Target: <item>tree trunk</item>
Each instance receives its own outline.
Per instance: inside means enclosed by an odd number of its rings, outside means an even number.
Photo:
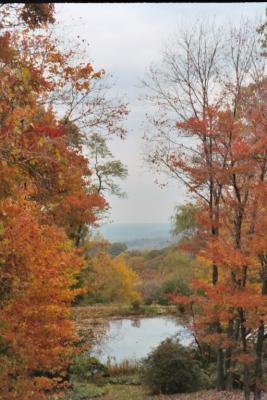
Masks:
[[[244,363],[243,374],[243,383],[244,399],[246,400],[250,400],[250,381],[249,370],[249,366],[246,361],[246,363]],[[244,311],[241,307],[239,310],[240,320],[241,333],[242,349],[245,354],[247,354],[248,353],[247,348],[247,340],[246,335],[247,333],[245,325],[245,318]]]
[[[221,391],[225,389],[225,384],[224,365],[224,352],[222,348],[218,347],[217,350],[217,379],[216,386],[218,391]],[[220,325],[219,321],[216,322],[216,329],[218,334],[222,333],[222,329]]]
[[[254,396],[254,400],[260,400],[261,398],[261,389],[263,374],[263,369],[262,362],[263,352],[264,332],[264,322],[260,320],[257,337],[256,352],[255,373],[255,383]]]
[[[220,391],[224,390],[225,389],[225,385],[224,368],[224,356],[223,349],[219,348],[217,350],[217,390]]]
[[[225,368],[226,380],[225,384],[226,386],[226,390],[232,390],[233,388],[233,380],[232,361],[232,347],[228,347],[226,350],[225,355]],[[233,328],[234,322],[233,320],[229,320],[228,327],[227,335],[229,339],[232,339],[233,338],[234,330]]]
[[[255,373],[255,381],[254,396],[254,400],[261,400],[261,388],[263,377],[263,353],[264,333],[265,329],[264,326],[264,322],[260,321],[258,329],[257,337],[256,350]],[[262,295],[267,295],[267,269],[265,256],[261,257],[262,270],[261,274],[262,286]]]
[[[219,348],[217,350],[217,379],[216,386],[218,391],[221,391],[225,389],[225,385],[224,364],[224,353],[223,349]],[[212,269],[212,281],[214,286],[216,286],[218,282],[218,269],[217,265],[213,264]],[[217,321],[217,332],[220,333],[222,332],[219,321],[218,323]]]
[[[82,236],[82,225],[80,225],[78,229],[77,235],[76,237],[75,246],[78,247],[79,247],[81,242]]]
[[[266,274],[263,278],[262,285],[262,294],[266,294],[265,295],[267,294],[267,278]]]
[[[218,269],[217,265],[213,264],[212,269],[212,280],[213,286],[216,286],[218,282]]]
[[[243,371],[244,377],[244,399],[246,400],[250,400],[250,393],[249,376],[249,368],[247,364],[245,364],[244,367],[244,373]]]
[[[262,256],[261,259],[262,269],[261,273],[262,289],[262,295],[267,295],[267,262],[266,257]]]

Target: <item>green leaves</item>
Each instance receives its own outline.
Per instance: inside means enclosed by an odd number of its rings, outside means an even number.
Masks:
[[[87,142],[94,167],[94,185],[98,192],[106,192],[114,196],[123,197],[127,195],[121,190],[119,185],[114,181],[117,179],[124,179],[127,177],[128,173],[127,167],[119,160],[115,160],[107,145],[107,141],[101,135],[97,134],[92,134]]]

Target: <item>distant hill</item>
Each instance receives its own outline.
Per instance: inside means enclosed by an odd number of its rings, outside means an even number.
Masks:
[[[131,224],[116,223],[112,224],[108,224],[104,225],[97,230],[103,237],[111,242],[123,242],[127,245],[128,249],[159,249],[169,245],[169,244],[173,242],[173,239],[170,233],[171,227],[170,223],[141,223]]]
[[[159,250],[171,245],[173,242],[173,240],[169,240],[162,238],[157,238],[153,239],[137,239],[123,242],[127,245],[128,250],[152,250],[156,249]]]

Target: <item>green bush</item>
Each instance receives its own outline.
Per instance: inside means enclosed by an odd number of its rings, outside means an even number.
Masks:
[[[164,250],[153,249],[155,250],[151,250],[147,252],[145,250],[143,253],[144,258],[148,260],[155,258],[161,255],[162,255],[163,251]]]
[[[115,257],[124,252],[127,251],[127,245],[125,243],[121,242],[116,242],[114,243],[109,243],[108,247],[108,251],[111,255]]]
[[[144,303],[146,305],[151,305],[153,303],[153,299],[150,295],[150,297],[145,298]]]
[[[87,400],[104,395],[106,393],[107,389],[100,387],[97,386],[93,384],[91,384],[77,383],[73,385],[73,389],[72,390],[68,390],[63,399],[64,400]]]
[[[156,298],[158,303],[162,305],[164,305],[168,304],[168,295],[172,294],[176,294],[183,295],[187,296],[191,294],[191,292],[187,284],[183,280],[179,279],[173,279],[171,280],[167,280],[163,282],[157,293]]]
[[[141,305],[141,301],[138,299],[136,299],[132,301],[131,305],[131,309],[134,311],[140,311]]]
[[[108,370],[106,366],[101,363],[95,358],[86,353],[83,353],[76,357],[73,364],[69,367],[69,371],[71,379],[71,381],[84,382],[94,382],[99,381],[100,378],[107,375]]]
[[[167,394],[188,392],[192,392],[204,387],[208,381],[200,368],[197,361],[193,359],[192,354],[190,349],[183,346],[176,340],[170,339],[165,339],[157,348],[153,350],[143,362],[142,375],[142,382],[151,390],[152,394],[157,394],[162,393]]]

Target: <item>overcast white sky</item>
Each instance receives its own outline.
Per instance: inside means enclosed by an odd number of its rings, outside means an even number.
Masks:
[[[112,144],[113,154],[128,166],[129,176],[121,186],[127,193],[127,199],[108,198],[112,208],[111,217],[115,223],[168,222],[176,204],[181,204],[185,199],[184,189],[176,182],[169,183],[167,187],[161,188],[154,183],[155,176],[144,164],[142,160],[142,122],[145,118],[146,106],[137,99],[141,95],[138,87],[147,67],[153,62],[159,60],[164,43],[182,26],[191,26],[198,19],[213,17],[220,23],[228,22],[230,17],[234,23],[238,23],[241,17],[264,17],[267,3],[244,3],[212,3],[135,3],[99,3],[74,3],[56,4],[57,19],[64,34],[71,41],[78,35],[89,43],[88,62],[92,62],[96,68],[103,68],[112,74],[117,81],[113,93],[124,97],[129,104],[130,114],[126,123],[128,134],[126,141],[115,140]]]

